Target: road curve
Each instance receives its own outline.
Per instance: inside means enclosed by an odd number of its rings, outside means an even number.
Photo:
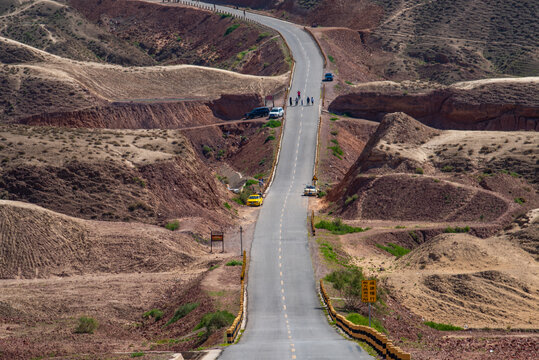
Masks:
[[[311,182],[315,156],[319,114],[321,81],[323,73],[323,59],[315,42],[302,28],[290,23],[257,14],[247,13],[246,17],[257,21],[280,32],[288,43],[296,62],[290,94],[294,97],[299,89],[305,105],[288,107],[286,122],[276,174],[258,218],[251,250],[248,286],[247,290],[248,298],[247,324],[244,334],[238,344],[226,348],[220,358],[224,360],[250,359],[373,359],[354,342],[346,340],[329,325],[318,298],[308,244],[307,221],[308,199],[302,196],[304,186]],[[216,7],[242,16],[244,11],[217,6]],[[315,97],[315,105],[306,106],[306,96]]]

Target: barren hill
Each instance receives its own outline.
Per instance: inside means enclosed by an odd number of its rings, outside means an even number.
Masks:
[[[386,114],[394,112],[404,112],[430,126],[443,129],[482,130],[539,130],[539,100],[536,95],[539,90],[539,77],[534,77],[515,79],[510,78],[463,82],[434,90],[409,88],[404,84],[398,84],[390,82],[378,82],[361,84],[350,88],[350,93],[338,96],[329,106],[330,111],[338,113],[345,113],[357,117],[379,121]]]
[[[281,74],[289,70],[285,60],[286,50],[280,38],[271,30],[194,8],[176,6],[172,7],[136,1],[101,1],[97,2],[38,0],[6,4],[4,15],[0,16],[0,35],[13,39],[57,55],[76,60],[115,64],[129,66],[142,66],[174,64],[191,64],[211,66],[257,75],[268,75]],[[241,60],[237,57],[243,53]]]
[[[489,238],[484,239],[462,234],[450,234],[440,235],[415,249],[407,255],[396,261],[396,270],[389,275],[387,281],[404,305],[425,319],[465,327],[480,328],[485,327],[512,328],[535,328],[539,322],[536,309],[539,305],[539,268],[533,256],[521,248],[516,240],[525,237],[528,232],[537,232],[539,226],[536,215],[517,226],[519,235],[505,233]],[[533,246],[537,247],[537,237]]]
[[[163,225],[172,218],[204,218],[207,226],[218,224],[223,225],[232,221],[233,213],[222,206],[229,198],[223,185],[218,183],[211,171],[199,158],[189,141],[180,132],[171,130],[129,131],[75,129],[48,127],[2,126],[0,130],[0,198],[34,203],[54,211],[87,219],[96,219],[112,221],[135,221]]]
[[[187,267],[197,261],[197,258],[206,253],[199,244],[195,242],[191,236],[183,233],[174,233],[166,229],[138,223],[131,224],[82,220],[53,212],[31,204],[0,200],[0,233],[2,237],[0,243],[0,278],[47,278],[51,276],[65,276],[106,273],[158,272]]]
[[[490,132],[442,131],[431,129],[402,113],[386,115],[358,158],[343,179],[328,195],[329,201],[338,201],[342,214],[349,218],[456,221],[507,221],[506,216],[509,212],[516,211],[522,206],[527,209],[533,208],[539,199],[536,189],[522,181],[521,176],[531,182],[537,182],[538,137],[535,132]],[[476,179],[466,179],[465,173],[478,174]]]
[[[0,58],[8,58],[10,65],[1,65],[0,80],[4,85],[5,90],[0,93],[0,103],[5,104],[0,119],[4,120],[21,118],[48,112],[71,111],[113,101],[174,99],[179,102],[182,98],[195,99],[217,99],[223,94],[276,94],[283,90],[287,79],[287,74],[276,77],[261,77],[239,74],[223,70],[187,65],[140,67],[125,68],[118,66],[68,60],[8,39],[0,38]]]

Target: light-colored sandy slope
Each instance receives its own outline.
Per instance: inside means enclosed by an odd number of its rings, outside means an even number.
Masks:
[[[420,246],[393,263],[395,269],[388,275],[387,280],[393,294],[399,298],[406,307],[426,320],[466,327],[479,328],[539,328],[539,265],[533,255],[523,249],[508,234],[482,239],[465,234],[443,234]],[[537,227],[539,224],[536,217],[525,227]]]
[[[224,93],[230,94],[257,93],[262,95],[278,93],[284,89],[286,85],[288,74],[272,77],[262,77],[240,74],[219,69],[188,65],[161,66],[149,67],[125,67],[87,62],[81,62],[62,58],[9,39],[0,37],[0,42],[9,46],[22,48],[35,54],[35,58],[30,62],[9,65],[24,70],[31,71],[42,77],[55,79],[67,82],[75,82],[95,95],[110,101],[134,99],[179,98],[217,98]]]
[[[460,82],[450,85],[451,89],[452,88],[463,90],[469,90],[485,85],[505,83],[525,84],[534,83],[539,83],[539,77],[523,77],[521,78],[499,78],[485,79],[473,81]]]
[[[163,228],[145,224],[104,222],[83,220],[54,212],[35,205],[14,201],[0,200],[0,278],[46,278],[52,276],[67,276],[94,273],[112,273],[157,272],[189,267],[197,267],[197,263],[207,261],[207,252],[187,234],[175,233]]]

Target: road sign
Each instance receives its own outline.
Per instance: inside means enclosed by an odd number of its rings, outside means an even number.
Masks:
[[[361,291],[362,302],[367,303],[375,303],[376,301],[376,280],[362,280],[362,293]]]
[[[318,179],[315,174],[312,179],[312,181],[317,181]]]
[[[210,242],[210,252],[213,252],[213,242],[221,242],[222,244],[222,252],[224,252],[224,233],[221,231],[211,231]]]

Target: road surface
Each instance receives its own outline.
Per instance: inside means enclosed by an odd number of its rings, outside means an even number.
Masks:
[[[247,12],[247,17],[277,30],[283,35],[290,47],[296,63],[292,84],[291,95],[295,96],[299,89],[305,104],[288,108],[281,150],[274,181],[266,197],[257,222],[251,250],[249,275],[247,291],[248,297],[247,325],[244,334],[238,344],[226,348],[220,358],[224,360],[251,359],[270,359],[274,360],[291,359],[373,359],[355,343],[345,339],[329,325],[318,298],[308,244],[307,221],[308,198],[302,196],[304,186],[311,182],[315,157],[319,114],[321,80],[323,73],[323,59],[315,42],[301,27],[280,20]],[[315,97],[315,105],[306,106],[306,96]],[[241,15],[244,11],[222,8]]]

